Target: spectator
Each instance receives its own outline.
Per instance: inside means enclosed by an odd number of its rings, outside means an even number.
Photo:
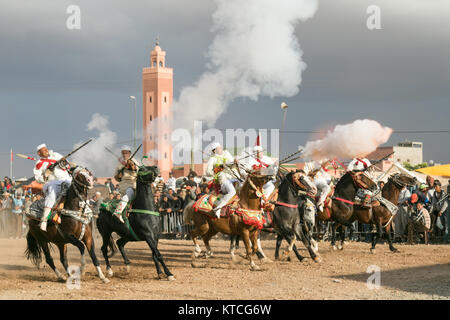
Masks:
[[[110,194],[114,192],[113,191],[115,190],[115,187],[113,183],[112,184],[112,179],[110,178],[108,178],[105,184],[108,188],[108,190]]]
[[[183,206],[181,199],[177,197],[179,196],[177,194],[173,194],[171,202],[172,202],[172,207],[174,214],[174,224],[177,232],[176,237],[179,238],[181,237],[183,221]]]
[[[412,244],[416,241],[415,232],[424,232],[424,238],[425,244],[428,244],[428,232],[430,231],[431,221],[430,216],[428,211],[420,200],[416,193],[411,196],[410,202],[413,206],[412,210],[411,217],[408,222],[408,243]]]
[[[103,201],[102,196],[100,192],[96,192],[93,198],[89,200],[88,199],[88,204],[89,204],[92,210],[94,215],[92,219],[91,228],[93,237],[95,237],[96,229],[96,220],[98,217],[99,213],[100,205]]]
[[[400,192],[398,202],[398,211],[394,218],[394,241],[396,238],[399,239],[404,240],[404,236],[407,228],[409,215],[408,210],[408,202],[411,198],[411,194],[405,185]]]
[[[169,175],[169,179],[167,181],[166,185],[167,189],[172,190],[175,192],[176,190],[176,178],[173,177],[173,172],[170,172]]]
[[[161,215],[162,227],[162,232],[165,233],[171,232],[169,230],[170,219],[169,218],[169,214],[173,212],[172,207],[168,197],[165,193],[162,197],[162,199],[159,204],[159,211]]]
[[[24,205],[25,203],[21,193],[19,193],[14,197],[12,197],[12,209],[11,211],[12,215],[10,216],[11,226],[11,236],[14,238],[19,239],[22,235],[23,231],[22,227],[23,225],[23,213]]]
[[[1,217],[1,221],[2,233],[4,237],[9,237],[10,235],[10,227],[9,229],[10,224],[10,220],[12,204],[12,198],[11,200],[10,195],[8,192],[4,192],[2,198]]]
[[[434,233],[440,229],[447,235],[445,242],[447,241],[448,237],[448,224],[447,217],[446,213],[448,204],[446,200],[445,201],[446,193],[442,189],[441,184],[439,180],[434,180],[434,191],[433,195],[431,199],[431,217],[432,221],[431,225],[431,229]]]

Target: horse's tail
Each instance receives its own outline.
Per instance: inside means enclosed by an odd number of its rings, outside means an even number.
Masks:
[[[27,248],[25,252],[27,259],[32,261],[32,262],[35,266],[39,266],[42,260],[42,249],[40,245],[36,239],[31,233],[32,232],[28,231],[26,239],[27,241]]]
[[[113,240],[112,236],[110,236],[108,244],[108,246],[110,250],[110,255],[109,253],[108,258],[110,258],[114,256],[117,250],[117,246]]]
[[[190,224],[193,219],[193,215],[194,211],[193,206],[194,202],[190,202],[185,208],[183,214],[184,216],[184,220],[185,224]]]

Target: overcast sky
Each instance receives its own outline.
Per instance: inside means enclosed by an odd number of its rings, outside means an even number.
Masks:
[[[162,49],[167,52],[166,66],[174,68],[174,97],[178,98],[181,88],[193,84],[204,71],[208,60],[205,54],[214,37],[211,28],[216,3],[210,0],[96,1],[30,1],[0,0],[0,103],[2,132],[0,142],[0,176],[9,175],[9,150],[35,155],[35,146],[45,141],[54,150],[69,150],[76,143],[93,135],[85,128],[94,112],[109,116],[110,128],[117,133],[119,142],[132,140],[133,116],[129,95],[134,95],[141,104],[141,69],[149,65],[149,54],[158,35]],[[289,106],[286,130],[320,130],[366,118],[373,119],[398,131],[425,130],[450,130],[450,0],[322,0],[314,17],[297,25],[296,32],[307,68],[303,73],[299,94],[293,97],[260,98],[257,102],[246,99],[236,99],[216,124],[216,128],[279,128],[281,124],[280,102],[286,101]],[[424,142],[424,159],[444,163],[450,163],[450,133],[394,133],[386,145],[392,145],[404,139]],[[66,29],[67,8],[71,3],[81,7],[81,30]],[[381,30],[367,30],[368,5],[378,5],[381,9]],[[313,137],[309,134],[287,133],[283,148],[293,150]],[[32,176],[32,162],[15,157],[14,177]],[[139,131],[142,119],[139,112]],[[272,46],[270,37],[266,46]]]

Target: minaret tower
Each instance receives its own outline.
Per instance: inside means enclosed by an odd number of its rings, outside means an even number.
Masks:
[[[165,61],[166,52],[160,48],[158,38],[153,49],[150,54],[150,67],[144,67],[142,73],[143,95],[143,149],[144,155],[147,155],[151,164],[159,167],[162,176],[166,182],[173,167],[172,149],[171,140],[171,125],[173,117],[172,107],[173,97],[173,68],[166,68]]]

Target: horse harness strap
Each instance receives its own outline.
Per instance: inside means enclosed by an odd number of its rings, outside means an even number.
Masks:
[[[278,205],[291,208],[298,208],[298,204],[295,204],[295,205],[282,202],[277,201],[276,203],[275,201],[275,205]]]

